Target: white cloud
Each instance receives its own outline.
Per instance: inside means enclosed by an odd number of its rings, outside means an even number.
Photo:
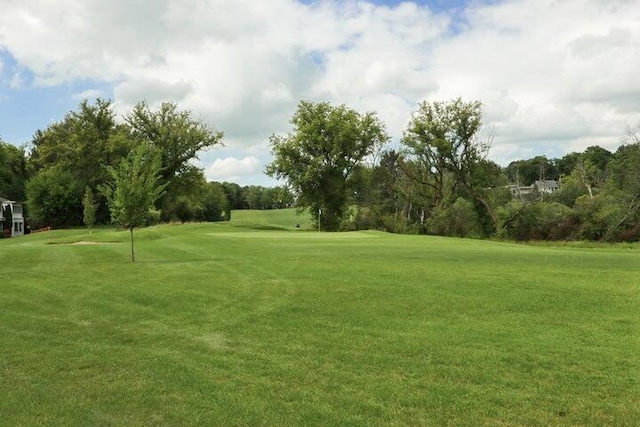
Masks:
[[[80,101],[85,100],[92,100],[98,98],[105,98],[105,94],[104,91],[97,89],[88,89],[81,92],[75,94],[74,97],[75,99]]]
[[[492,154],[500,163],[537,153],[555,156],[596,143],[613,148],[624,132],[624,126],[640,121],[640,39],[639,0],[608,1],[590,0],[537,0],[469,1],[467,8],[451,13],[434,13],[422,2],[399,2],[394,6],[375,5],[364,1],[320,1],[307,4],[292,0],[258,2],[251,0],[158,0],[151,9],[146,0],[117,0],[102,2],[25,0],[20,2],[1,0],[0,49],[6,49],[23,68],[33,73],[35,86],[57,85],[88,80],[110,83],[120,112],[141,100],[153,103],[171,99],[224,132],[227,145],[249,157],[223,160],[256,175],[261,171],[246,159],[267,159],[269,134],[289,131],[289,120],[299,100],[306,99],[344,103],[361,111],[376,110],[394,139],[400,137],[412,110],[423,100],[445,100],[460,96],[466,100],[481,100],[485,106],[485,122],[499,129]],[[229,165],[221,160],[216,166],[223,169]]]
[[[437,45],[433,73],[440,86],[433,99],[459,96],[482,100],[486,105],[487,119],[495,121],[499,129],[494,152],[499,151],[503,159],[521,158],[529,153],[559,155],[567,151],[580,150],[596,141],[601,145],[614,146],[621,136],[621,123],[634,123],[640,119],[640,79],[632,77],[640,66],[640,23],[637,12],[640,6],[639,1],[613,2],[600,2],[585,0],[562,1],[503,1],[493,6],[481,6],[467,11],[468,23],[463,32]]]
[[[233,157],[229,157],[222,159],[216,159],[206,168],[205,173],[207,180],[214,181],[243,183],[245,177],[254,174],[260,170],[260,162],[258,158],[254,156],[250,156],[239,159]]]

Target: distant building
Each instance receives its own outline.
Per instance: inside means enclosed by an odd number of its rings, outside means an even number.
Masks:
[[[533,185],[527,186],[520,186],[512,184],[508,186],[513,197],[530,199],[536,195],[545,194],[549,194],[554,193],[560,189],[560,183],[555,180],[536,180]]]
[[[10,214],[11,218],[11,236],[14,237],[24,235],[24,221],[22,205],[13,201],[0,197],[0,223],[4,232],[6,218],[5,214]]]
[[[541,193],[547,193],[549,194],[558,191],[560,187],[559,183],[555,180],[538,180],[532,185]]]

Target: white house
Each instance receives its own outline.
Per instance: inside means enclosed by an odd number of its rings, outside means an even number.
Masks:
[[[535,181],[534,185],[540,193],[553,193],[559,190],[561,188],[560,187],[559,183],[555,180],[539,180]]]
[[[24,235],[24,223],[23,210],[22,205],[13,201],[0,197],[0,222],[4,231],[5,213],[10,213],[12,221],[11,228],[11,236],[13,237],[20,236]]]

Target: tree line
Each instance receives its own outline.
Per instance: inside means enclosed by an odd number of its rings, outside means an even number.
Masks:
[[[155,111],[142,101],[122,121],[118,121],[110,101],[98,99],[94,104],[84,100],[76,110],[68,113],[62,120],[36,132],[29,146],[20,148],[0,141],[0,196],[10,200],[26,202],[26,213],[30,226],[38,228],[42,226],[64,227],[79,226],[86,222],[84,201],[87,197],[96,208],[91,218],[95,224],[108,224],[113,219],[104,189],[114,182],[112,170],[118,168],[125,159],[139,147],[144,146],[158,158],[159,166],[158,186],[163,188],[146,216],[147,223],[162,221],[216,221],[229,219],[231,209],[269,209],[293,206],[294,195],[284,187],[269,188],[258,186],[241,187],[234,183],[207,182],[203,170],[193,164],[199,152],[221,144],[222,133],[193,118],[191,111],[182,111],[173,103],[164,103]]]
[[[599,146],[588,147],[584,152],[574,152],[558,159],[548,159],[543,156],[513,162],[504,168],[486,158],[496,130],[482,126],[482,103],[455,99],[447,102],[422,102],[412,114],[397,149],[385,148],[389,139],[384,125],[373,112],[362,114],[343,106],[333,106],[327,103],[301,102],[291,121],[294,130],[286,135],[275,135],[270,139],[274,160],[265,169],[269,175],[286,180],[297,195],[299,204],[307,208],[320,228],[327,230],[379,229],[397,233],[415,233],[467,237],[497,237],[521,240],[545,240],[580,239],[614,241],[640,239],[640,125],[630,129],[615,154]]]
[[[336,106],[326,102],[300,102],[292,118],[292,132],[270,137],[273,160],[266,168],[267,175],[286,181],[286,186],[271,188],[206,181],[203,170],[193,164],[199,152],[221,144],[223,134],[169,102],[154,110],[142,101],[121,121],[116,120],[112,102],[98,99],[94,104],[84,101],[62,120],[36,132],[27,149],[0,142],[0,197],[26,202],[28,220],[33,226],[46,225],[61,227],[81,225],[89,220],[97,224],[113,221],[119,171],[132,180],[132,173],[157,161],[153,188],[160,190],[144,214],[144,223],[163,221],[211,221],[229,219],[232,209],[269,209],[295,206],[308,210],[319,228],[329,231],[365,229],[378,229],[398,233],[414,233],[469,237],[501,237],[520,240],[541,239],[639,240],[640,236],[640,126],[630,129],[615,153],[596,145],[554,160],[541,156],[515,161],[503,168],[486,158],[496,131],[482,125],[482,103],[456,99],[444,102],[421,102],[409,118],[398,148],[389,148],[389,135],[375,112],[360,113],[344,105]],[[552,191],[538,183],[558,182]]]

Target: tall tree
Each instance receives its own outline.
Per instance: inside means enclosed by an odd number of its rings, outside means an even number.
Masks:
[[[117,168],[109,167],[108,170],[113,180],[110,184],[102,186],[101,190],[108,200],[113,221],[130,231],[131,251],[131,260],[135,263],[134,241],[133,232],[134,228],[145,225],[148,218],[150,209],[164,190],[165,185],[160,183],[161,161],[160,153],[147,144],[142,144],[129,154],[128,158],[123,159]]]
[[[221,143],[223,133],[216,131],[205,123],[192,117],[190,110],[180,111],[175,103],[162,103],[157,110],[153,110],[144,102],[138,103],[125,120],[131,129],[131,135],[139,141],[150,143],[161,155],[161,172],[160,183],[167,186],[167,190],[159,201],[159,208],[163,209],[163,216],[165,220],[172,219],[172,208],[180,196],[184,196],[183,189],[190,186],[181,185],[180,181],[194,179],[194,171],[201,171],[190,162],[196,158],[200,152]]]
[[[25,198],[25,186],[28,176],[28,171],[26,163],[26,158],[24,150],[7,143],[0,141],[0,196],[15,201],[23,201]]]
[[[490,233],[495,226],[495,218],[491,207],[483,193],[488,183],[499,178],[499,169],[485,160],[493,134],[489,133],[486,139],[481,137],[482,106],[480,102],[463,102],[460,98],[447,102],[422,102],[412,116],[402,139],[410,158],[419,167],[411,176],[424,190],[424,195],[431,198],[431,209],[441,208],[441,204],[453,203],[458,196],[462,194],[470,199],[477,210],[486,233]]]
[[[74,198],[66,198],[68,204],[63,211],[72,214],[73,221],[67,225],[82,225],[82,200],[83,190],[88,187],[95,191],[100,185],[104,185],[110,178],[105,166],[115,166],[129,151],[132,145],[125,125],[117,124],[112,102],[98,98],[93,104],[86,100],[81,102],[77,110],[68,113],[64,119],[36,132],[31,144],[31,152],[28,160],[30,168],[34,171],[33,180],[44,172],[48,181],[56,173],[64,173],[69,185],[75,189],[81,189],[78,193],[74,192]],[[97,207],[96,216],[97,222],[109,222],[109,213],[104,197],[97,193],[96,198]],[[40,211],[50,210],[45,205],[49,197],[29,199],[29,203]],[[48,218],[46,222],[61,223],[69,223],[66,218]]]
[[[367,156],[389,139],[384,126],[373,111],[361,114],[343,105],[337,107],[325,102],[316,103],[301,101],[291,121],[294,127],[293,132],[285,136],[273,135],[270,139],[274,160],[266,167],[266,173],[271,176],[287,180],[288,184],[298,196],[298,204],[309,209],[312,216],[323,230],[337,230],[346,211],[351,193],[350,178],[355,167]]]

